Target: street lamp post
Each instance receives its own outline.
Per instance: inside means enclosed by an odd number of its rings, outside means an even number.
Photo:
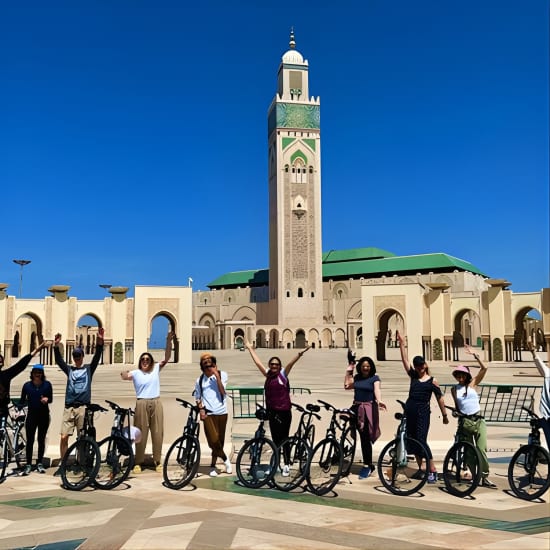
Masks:
[[[12,261],[20,266],[20,277],[19,294],[19,298],[21,298],[22,294],[22,290],[23,270],[24,266],[25,266],[31,263],[31,260],[19,259],[15,259]]]

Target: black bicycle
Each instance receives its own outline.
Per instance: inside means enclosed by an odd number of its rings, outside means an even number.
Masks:
[[[172,443],[166,456],[163,466],[163,474],[164,484],[168,487],[175,490],[180,489],[187,485],[195,476],[199,468],[201,455],[199,439],[200,427],[199,416],[200,410],[196,405],[179,398],[175,399],[185,408],[189,409],[188,417],[181,436]]]
[[[443,465],[443,478],[447,491],[452,495],[464,498],[470,495],[478,487],[481,480],[482,473],[481,468],[481,455],[475,444],[473,437],[465,435],[463,429],[464,421],[471,416],[464,414],[452,407],[446,406],[458,420],[454,443],[446,454]]]
[[[80,490],[84,488],[95,479],[99,470],[101,461],[101,455],[98,444],[96,441],[96,431],[94,425],[94,414],[97,412],[107,412],[107,409],[97,404],[87,404],[85,407],[85,414],[82,428],[79,432],[76,441],[70,446],[62,459],[60,466],[61,477],[64,488],[71,490]]]
[[[256,404],[257,408],[255,415],[259,422],[259,424],[253,439],[246,441],[239,451],[236,462],[236,471],[239,482],[246,487],[251,488],[259,488],[269,483],[271,483],[275,474],[278,456],[276,447],[272,441],[266,437],[266,431],[264,425],[268,417],[266,409],[259,404]]]
[[[8,409],[8,415],[0,417],[0,483],[5,480],[7,467],[10,462],[15,462],[18,470],[22,469],[25,458],[25,450],[26,444],[23,428],[25,424],[26,414],[26,408],[20,409],[11,403]]]
[[[320,407],[314,404],[307,404],[305,409],[298,404],[292,403],[292,406],[298,410],[301,414],[297,429],[294,435],[288,438],[281,444],[277,450],[277,463],[279,466],[274,474],[273,481],[275,487],[285,492],[290,491],[298,487],[305,479],[314,441],[315,433],[315,426],[313,423],[313,417],[321,418],[318,414]]]
[[[98,445],[101,459],[99,468],[97,473],[93,480],[94,486],[101,489],[111,489],[119,485],[127,479],[133,466],[134,459],[134,455],[130,438],[131,436],[131,416],[134,414],[131,408],[123,408],[111,401],[107,400],[105,401],[114,411],[114,418],[110,435],[102,440]]]
[[[550,487],[550,473],[549,468],[550,460],[550,456],[546,449],[541,446],[540,431],[541,427],[541,419],[530,409],[522,407],[530,416],[530,421],[531,431],[528,437],[528,443],[520,447],[513,456],[509,465],[508,472],[508,481],[512,491],[518,497],[525,500],[534,500],[541,497]]]
[[[352,424],[354,413],[349,409],[338,409],[326,402],[318,400],[326,409],[332,411],[330,422],[326,432],[325,438],[318,442],[313,449],[307,469],[306,480],[308,488],[311,492],[319,496],[325,495],[333,489],[342,476],[348,475],[352,465],[355,452],[355,430]]]
[[[405,412],[405,403],[397,399],[404,411],[395,413],[395,418],[400,421],[395,438],[387,444],[381,452],[377,465],[378,475],[384,487],[394,494],[404,496],[410,495],[418,491],[426,484],[429,473],[429,462],[428,453],[424,445],[416,439],[407,436],[407,420]],[[427,465],[424,471],[420,468],[423,462]]]

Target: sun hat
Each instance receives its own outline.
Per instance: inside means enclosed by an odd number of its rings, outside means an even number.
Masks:
[[[464,365],[458,365],[453,368],[452,375],[454,376],[455,374],[460,372],[468,375],[471,376],[471,375],[470,371],[468,367]]]

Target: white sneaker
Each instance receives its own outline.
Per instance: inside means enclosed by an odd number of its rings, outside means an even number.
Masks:
[[[231,474],[232,472],[232,467],[229,457],[224,463],[225,465],[225,469],[226,473]]]
[[[284,477],[288,477],[290,474],[290,470],[289,466],[285,464],[282,469],[282,476]]]
[[[213,467],[210,471],[209,476],[212,477],[217,477],[218,475],[217,470],[214,468]]]

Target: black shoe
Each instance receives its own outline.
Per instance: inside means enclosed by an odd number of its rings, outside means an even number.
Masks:
[[[497,489],[497,485],[492,482],[486,477],[482,479],[481,486],[486,488]]]

